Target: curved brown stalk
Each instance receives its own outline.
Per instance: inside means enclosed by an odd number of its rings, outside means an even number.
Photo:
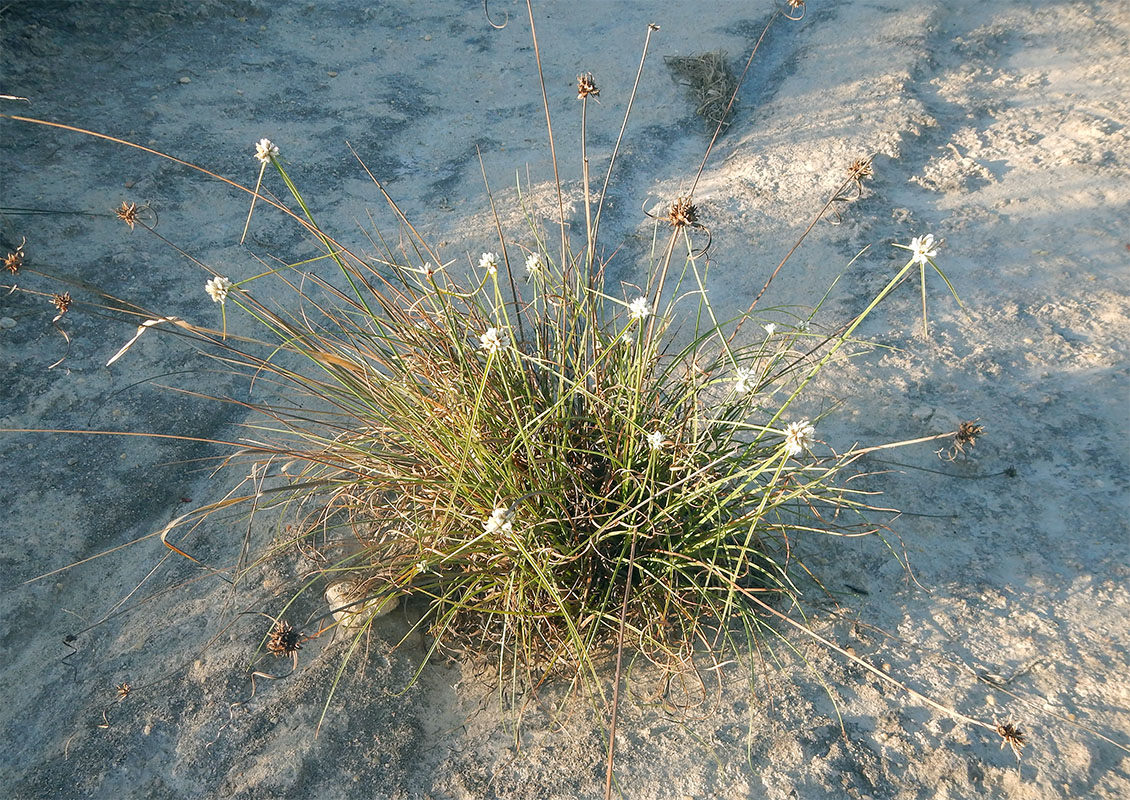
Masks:
[[[643,50],[632,89],[628,101],[623,122],[613,149],[598,203],[597,210],[594,220],[591,238],[594,245],[597,239],[602,212],[607,194],[612,172],[626,128],[637,93],[652,33],[659,30],[659,26],[653,23],[648,23]]]
[[[530,24],[532,41],[547,125],[548,139],[559,207],[559,218],[561,253],[561,267],[568,286],[567,278],[569,270],[567,237],[565,223],[563,195],[560,179],[547,92],[543,72],[539,46],[532,7],[532,0],[527,0],[527,7]]]
[[[780,16],[784,14],[780,7],[770,18],[759,37],[748,58],[744,69],[738,79],[727,105],[721,114],[719,122],[710,141],[691,186],[690,190],[686,193],[688,198],[692,196],[702,175],[713,148],[725,125],[726,118],[735,103],[742,84],[752,64],[754,57],[773,23]]]

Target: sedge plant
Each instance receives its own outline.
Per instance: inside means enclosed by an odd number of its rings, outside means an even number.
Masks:
[[[248,194],[254,212],[285,214],[321,248],[319,257],[234,277],[192,258],[221,317],[219,328],[107,296],[73,302],[138,324],[137,333],[110,360],[128,358],[131,343],[150,329],[176,333],[256,388],[247,437],[227,444],[226,467],[246,470],[249,488],[178,518],[158,534],[170,548],[169,532],[236,505],[287,509],[303,521],[290,536],[247,546],[238,563],[222,570],[234,581],[280,552],[299,548],[316,566],[293,593],[324,591],[332,602],[321,623],[297,632],[279,616],[264,645],[293,657],[302,638],[340,627],[350,640],[339,677],[380,613],[411,594],[424,610],[415,628],[427,631],[432,647],[495,662],[501,683],[524,689],[561,677],[608,701],[607,664],[616,664],[610,706],[617,709],[623,653],[630,650],[671,674],[692,669],[698,658],[748,657],[775,617],[805,628],[785,612],[799,601],[793,578],[793,540],[813,533],[872,533],[872,496],[845,479],[866,452],[957,435],[956,431],[839,452],[820,440],[820,423],[796,409],[813,407],[814,378],[835,358],[854,349],[859,326],[918,267],[923,279],[937,252],[931,236],[911,242],[909,259],[871,300],[842,323],[817,328],[812,311],[768,324],[753,305],[733,319],[720,319],[707,289],[709,235],[699,221],[692,188],[656,217],[645,282],[618,294],[607,289],[599,231],[604,192],[593,197],[585,154],[581,171],[584,235],[569,235],[562,201],[551,224],[526,209],[527,231],[505,232],[496,215],[496,234],[466,266],[446,259],[411,225],[377,177],[370,174],[401,228],[395,243],[370,230],[366,250],[344,245],[317,221],[279,147],[264,138],[254,149],[260,168],[254,189],[189,165]],[[860,160],[815,217],[813,225],[870,173],[870,160]],[[127,203],[116,214],[124,222],[158,236],[154,220]],[[587,73],[577,80],[583,140],[588,100],[599,92]],[[290,298],[284,303],[261,300],[259,289],[270,280]],[[55,123],[8,117],[86,134],[149,150],[122,140]],[[4,263],[12,272],[33,267],[23,249]]]

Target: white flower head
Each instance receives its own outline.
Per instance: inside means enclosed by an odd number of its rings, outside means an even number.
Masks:
[[[912,252],[912,263],[923,265],[927,264],[928,260],[934,258],[937,254],[940,242],[935,243],[935,239],[932,234],[928,234],[923,237],[918,237],[912,238],[909,248]]]
[[[638,320],[642,321],[652,313],[652,309],[650,303],[646,298],[641,296],[632,301],[628,306],[629,318],[633,320]]]
[[[646,439],[647,444],[650,449],[657,451],[663,448],[665,444],[663,432],[659,431],[657,431],[647,434]]]
[[[507,346],[507,335],[505,331],[494,327],[490,327],[479,337],[480,345],[483,349],[492,354],[497,353]]]
[[[737,394],[745,394],[754,389],[756,385],[756,378],[755,371],[751,368],[744,368],[737,368],[734,389]]]
[[[512,531],[512,523],[508,509],[501,507],[494,509],[489,517],[484,521],[484,533],[489,535],[496,534],[510,534]]]
[[[262,138],[256,145],[255,150],[255,158],[264,164],[270,163],[271,160],[279,155],[279,148],[266,138]]]
[[[797,332],[807,333],[810,329],[810,324],[809,320],[805,319],[797,322],[796,327]]]
[[[488,274],[493,276],[497,275],[498,269],[498,255],[491,252],[483,252],[478,265],[480,269],[485,269]]]
[[[525,261],[525,267],[528,274],[535,275],[541,272],[543,265],[541,254],[535,252],[528,255]]]
[[[776,324],[771,322],[763,326],[766,332],[767,336],[772,336],[776,332],[777,328]]]
[[[415,571],[419,574],[427,573],[430,569],[426,560],[420,560],[415,566]]]
[[[232,281],[225,277],[221,276],[217,276],[205,282],[205,292],[210,296],[214,303],[223,304],[233,285]]]
[[[788,455],[794,457],[811,448],[815,432],[814,428],[806,418],[797,422],[791,423],[785,429],[785,448]]]

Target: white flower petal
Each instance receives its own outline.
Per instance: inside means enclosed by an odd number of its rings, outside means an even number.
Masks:
[[[931,233],[924,236],[912,238],[909,248],[912,252],[912,263],[923,265],[928,264],[928,260],[934,258],[937,254],[940,242],[936,243],[935,238]]]
[[[483,252],[478,265],[480,269],[486,270],[492,276],[497,275],[498,269],[498,255],[491,252]]]
[[[785,429],[785,448],[788,455],[794,458],[810,448],[813,442],[815,428],[805,419],[789,424]]]
[[[739,368],[735,374],[735,384],[734,389],[737,394],[745,394],[754,389],[756,382],[756,376],[753,368]]]
[[[267,138],[263,138],[257,142],[255,150],[255,158],[265,164],[270,162],[271,160],[279,155],[279,148],[275,145]]]
[[[233,285],[232,281],[225,277],[221,276],[216,276],[205,283],[205,291],[211,298],[213,302],[223,304]]]
[[[480,346],[489,353],[497,353],[506,347],[508,338],[506,332],[494,327],[487,329],[479,338]]]
[[[490,516],[484,521],[484,533],[489,535],[494,534],[508,534],[512,532],[512,525],[508,509],[500,507],[493,510]]]
[[[641,296],[632,301],[628,306],[629,318],[633,320],[642,320],[649,316],[652,312],[652,308],[647,298]]]

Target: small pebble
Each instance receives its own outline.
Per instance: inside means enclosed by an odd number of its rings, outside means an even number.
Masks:
[[[925,422],[935,415],[935,409],[928,405],[920,405],[912,411],[912,416],[916,421]]]
[[[191,78],[187,76],[183,76],[178,79],[179,84],[187,84],[191,83]]]
[[[330,71],[326,74],[331,78],[335,78],[339,75],[337,71]]]
[[[10,329],[15,327],[17,323],[15,319],[11,317],[6,316],[4,317],[0,317],[0,328],[5,329]]]

